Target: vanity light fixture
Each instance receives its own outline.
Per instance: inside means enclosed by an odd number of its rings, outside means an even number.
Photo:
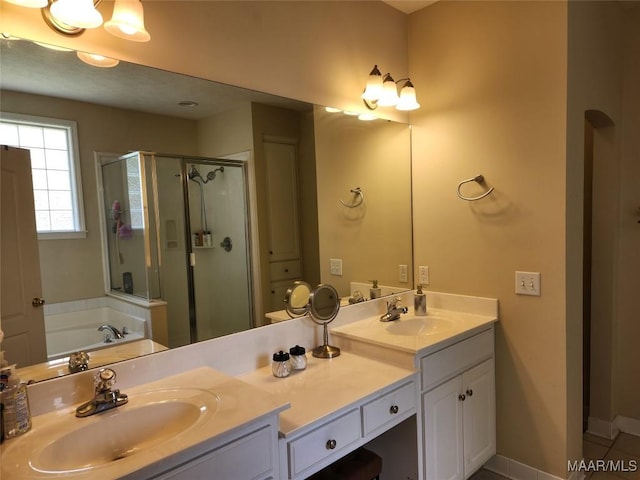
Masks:
[[[140,42],[146,42],[150,40],[150,35],[145,28],[143,7],[140,0],[116,0],[111,20],[105,23],[105,29],[110,33],[115,36],[129,40]]]
[[[103,22],[102,16],[95,6],[93,0],[55,0],[50,7],[50,11],[53,18],[64,24],[82,29],[90,29],[99,27]]]
[[[377,65],[375,65],[368,77],[365,89],[361,97],[366,106],[371,110],[375,110],[378,106],[385,107],[395,106],[396,109],[406,111],[418,109],[420,106],[416,98],[415,89],[409,78],[405,78],[395,81],[391,75],[387,72],[383,77]],[[400,92],[398,96],[398,85],[403,82]]]
[[[69,36],[76,36],[82,34],[87,29],[96,28],[103,24],[103,17],[97,9],[103,0],[45,0],[42,9],[42,15],[46,23],[57,32]],[[140,0],[115,0],[112,18],[104,24],[105,29],[113,35],[126,39],[139,42],[146,42],[150,40],[150,35],[145,28],[143,7]],[[26,0],[4,0],[14,3],[22,2]],[[37,0],[27,0],[33,2]]]
[[[114,67],[119,64],[119,60],[107,57],[100,55],[77,51],[78,58],[89,65],[104,68],[110,68]]]

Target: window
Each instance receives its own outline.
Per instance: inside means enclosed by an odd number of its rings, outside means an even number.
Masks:
[[[86,236],[85,230],[77,144],[76,123],[71,121],[7,113],[3,112],[0,121],[0,144],[28,149],[31,153],[31,163],[36,223],[38,238],[81,238]]]

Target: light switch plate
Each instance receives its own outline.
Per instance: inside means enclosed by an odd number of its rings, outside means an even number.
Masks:
[[[531,272],[515,271],[515,293],[521,295],[541,296],[541,276],[540,272]]]
[[[429,267],[427,266],[419,266],[419,278],[418,282],[419,284],[424,286],[429,285]]]
[[[342,259],[330,259],[330,271],[331,275],[342,276]]]
[[[407,265],[399,265],[399,282],[404,283],[408,282],[408,270]]]

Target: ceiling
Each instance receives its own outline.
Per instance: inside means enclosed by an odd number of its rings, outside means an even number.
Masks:
[[[311,106],[305,103],[197,78],[124,62],[113,68],[101,68],[88,65],[81,61],[73,51],[55,51],[24,40],[0,40],[0,89],[10,90],[70,99],[120,108],[195,120],[209,117],[214,114],[236,108],[240,102],[255,102],[298,110],[308,110]],[[182,107],[177,104],[182,101],[198,102],[198,107]]]

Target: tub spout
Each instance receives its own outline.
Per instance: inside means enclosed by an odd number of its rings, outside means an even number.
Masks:
[[[102,332],[102,331],[107,330],[111,332],[116,339],[122,339],[124,338],[124,334],[119,330],[113,326],[112,325],[104,324],[99,327],[98,330]]]

